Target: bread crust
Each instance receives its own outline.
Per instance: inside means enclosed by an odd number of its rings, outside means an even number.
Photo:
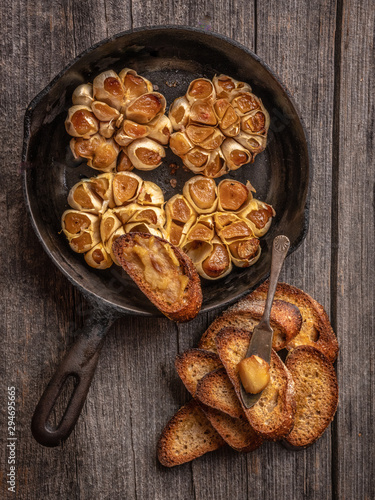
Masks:
[[[324,354],[313,346],[298,346],[290,352],[286,360],[286,365],[292,375],[295,385],[297,408],[296,406],[295,425],[290,434],[286,437],[285,442],[289,448],[298,449],[306,448],[315,442],[324,432],[333,419],[337,409],[339,392],[336,374],[333,365]],[[301,372],[309,372],[309,377],[305,376]]]
[[[237,364],[245,357],[252,335],[247,331],[231,328],[225,328],[219,332],[216,338],[216,344],[220,358],[232,383],[245,414],[252,428],[266,440],[278,440],[287,436],[294,425],[294,416],[296,408],[294,386],[292,377],[284,364],[274,350],[272,350],[270,367],[271,373],[271,380],[258,401],[252,408],[248,409],[241,403],[240,386]]]
[[[220,330],[226,327],[234,327],[243,329],[252,332],[254,328],[259,322],[263,314],[265,304],[265,300],[243,300],[231,307],[215,320],[206,331],[203,335],[199,343],[200,348],[216,352],[216,348],[215,337]],[[300,311],[295,305],[282,300],[275,300],[271,309],[270,324],[274,331],[273,348],[278,351],[284,348],[300,331],[302,323],[302,317]]]
[[[198,383],[200,379],[213,370],[222,366],[219,356],[215,353],[205,351],[201,349],[194,348],[177,355],[175,359],[175,367],[177,372],[183,383],[192,396],[195,397]]]
[[[180,249],[166,240],[150,234],[133,232],[121,236],[113,243],[113,251],[119,263],[153,304],[166,316],[170,319],[177,322],[186,322],[196,317],[202,305],[202,293],[200,279],[193,263],[189,257]],[[172,249],[189,280],[188,284],[184,292],[184,296],[182,302],[178,304],[169,304],[152,289],[139,272],[134,270],[124,257],[123,251],[125,247],[130,247],[134,246],[134,235],[135,236],[148,239],[152,237],[166,245],[170,246]]]
[[[199,457],[208,452],[216,450],[223,446],[225,442],[212,426],[195,400],[192,400],[178,410],[166,425],[162,432],[157,445],[157,455],[160,463],[167,467],[171,467],[185,463]]]

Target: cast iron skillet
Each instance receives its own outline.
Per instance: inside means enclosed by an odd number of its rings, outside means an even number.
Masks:
[[[122,270],[115,266],[105,271],[96,271],[86,265],[82,256],[71,251],[63,234],[60,234],[60,216],[66,208],[68,191],[83,175],[91,176],[97,173],[85,165],[75,163],[69,149],[69,137],[65,131],[64,122],[74,89],[81,83],[91,81],[99,73],[108,69],[119,71],[124,67],[131,67],[152,81],[165,96],[169,105],[176,97],[185,94],[189,81],[200,76],[212,78],[215,73],[224,73],[251,84],[255,94],[261,97],[271,117],[268,146],[256,159],[255,163],[242,168],[230,176],[243,182],[249,179],[257,190],[257,197],[273,205],[277,214],[269,232],[261,241],[263,257],[250,269],[236,269],[223,280],[202,283],[204,299],[202,311],[207,311],[232,302],[253,289],[265,279],[270,268],[271,242],[277,234],[286,234],[291,242],[290,252],[294,251],[305,237],[308,219],[309,181],[311,174],[309,150],[304,129],[292,99],[273,72],[251,51],[226,37],[192,28],[171,26],[142,29],[121,33],[97,44],[80,55],[49,84],[30,104],[26,111],[23,156],[25,197],[34,229],[45,250],[57,266],[91,303],[93,311],[78,339],[60,365],[41,398],[32,420],[32,432],[37,441],[46,446],[56,446],[69,436],[82,409],[95,369],[106,331],[120,314],[155,315],[160,314],[128,278]],[[153,181],[164,188],[166,199],[182,190],[183,183],[192,175],[179,168],[176,175],[178,183],[174,190],[170,184],[169,163],[175,162],[181,165],[181,161],[169,151],[164,165],[151,172],[140,172],[142,177]],[[75,380],[75,389],[60,423],[54,428],[46,422],[66,381],[72,375]]]

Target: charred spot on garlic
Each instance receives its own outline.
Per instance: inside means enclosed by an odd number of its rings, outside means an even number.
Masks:
[[[211,80],[204,78],[199,78],[191,82],[185,95],[178,98],[172,103],[169,112],[169,118],[174,131],[171,136],[170,145],[172,151],[182,159],[185,166],[193,172],[202,174],[211,178],[217,178],[246,164],[254,162],[255,156],[265,149],[270,121],[269,116],[260,99],[252,93],[250,85],[225,75],[217,75]]]
[[[74,158],[82,158],[87,160],[87,165],[102,172],[129,171],[135,168],[146,170],[157,168],[165,156],[164,146],[168,144],[173,129],[170,119],[165,115],[166,101],[163,95],[154,91],[152,83],[130,68],[125,68],[118,74],[112,70],[108,70],[95,77],[92,84],[86,83],[78,86],[74,91],[72,96],[73,106],[69,109],[65,124],[66,130],[73,138],[70,145]],[[135,147],[131,144],[142,138],[147,138],[153,142],[148,144],[147,149],[135,152]]]

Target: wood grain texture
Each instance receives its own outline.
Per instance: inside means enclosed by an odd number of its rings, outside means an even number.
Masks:
[[[1,7],[0,70],[1,191],[0,246],[0,326],[3,354],[0,359],[3,388],[0,392],[1,416],[0,482],[1,498],[31,499],[178,500],[308,499],[375,499],[373,417],[374,413],[374,345],[371,334],[374,330],[374,135],[374,7],[371,1],[345,0],[283,1],[270,0],[201,2],[164,0],[156,4],[148,0],[120,0],[54,1],[6,0]],[[337,365],[340,388],[339,410],[335,422],[314,446],[296,454],[270,442],[246,456],[225,448],[177,468],[165,469],[156,460],[156,441],[166,422],[189,398],[173,367],[174,355],[196,345],[201,334],[220,310],[203,314],[187,325],[175,325],[166,319],[121,317],[109,332],[83,412],[68,442],[53,450],[41,447],[31,437],[30,420],[39,396],[89,313],[87,303],[49,261],[30,226],[23,201],[20,168],[23,113],[29,101],[74,57],[94,43],[125,29],[162,24],[190,25],[227,35],[256,51],[276,71],[293,96],[308,130],[314,171],[311,193],[310,230],[304,243],[286,262],[281,278],[305,290],[325,306],[338,333],[341,350]],[[6,386],[16,386],[17,412],[17,495],[6,493]],[[275,126],[288,126],[288,119],[271,110]],[[56,413],[64,407],[63,400]]]

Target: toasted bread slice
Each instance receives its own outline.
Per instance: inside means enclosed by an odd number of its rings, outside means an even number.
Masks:
[[[165,466],[170,467],[188,462],[203,455],[208,452],[213,451],[224,445],[224,441],[220,435],[214,429],[195,400],[192,400],[181,408],[176,413],[167,424],[160,437],[157,448],[157,453],[160,463]]]
[[[243,411],[238,416],[242,418],[234,418],[221,412],[202,404],[201,407],[207,417],[213,426],[230,446],[238,451],[251,451],[259,447],[262,442],[245,418]],[[217,368],[222,366],[219,356],[211,352],[198,349],[191,349],[177,356],[175,362],[176,369],[183,383],[192,396],[195,396],[199,382],[205,375]]]
[[[230,447],[240,452],[248,452],[253,451],[259,447],[263,442],[262,438],[255,433],[243,413],[240,418],[234,418],[218,410],[214,409],[200,403],[201,408],[212,425]]]
[[[178,248],[166,240],[150,234],[134,232],[120,236],[113,244],[113,252],[117,261],[135,282],[142,291],[161,312],[171,319],[178,322],[185,322],[194,318],[200,310],[202,302],[202,294],[200,280],[194,265],[189,257]]]
[[[288,302],[298,307],[302,316],[302,325],[299,334],[287,343],[287,349],[292,349],[300,345],[312,345],[325,354],[328,359],[333,362],[336,358],[338,353],[338,344],[337,339],[333,331],[324,308],[306,293],[299,289],[291,285],[284,283],[278,283],[275,295],[275,299]],[[260,300],[265,300],[268,289],[268,281],[266,281],[252,293],[239,302],[240,307],[245,306],[245,304]]]
[[[336,375],[333,365],[322,352],[311,346],[299,346],[291,351],[286,360],[286,365],[292,376],[295,384],[296,400],[295,426],[285,440],[286,444],[295,449],[307,447],[316,441],[323,433],[335,415],[338,403],[338,387]]]
[[[175,365],[177,372],[185,386],[192,396],[195,397],[198,383],[206,374],[217,368],[222,366],[219,356],[217,354],[199,349],[195,349],[193,348],[176,356],[175,361]]]
[[[233,327],[248,330],[252,332],[254,328],[258,323],[263,314],[265,304],[265,300],[257,301],[241,301],[230,308],[215,320],[203,335],[199,343],[200,348],[216,352],[215,336],[222,329],[226,327]],[[279,350],[285,347],[300,331],[302,322],[302,318],[298,308],[294,305],[284,301],[276,300],[273,304],[271,311],[270,323],[274,331],[273,346],[274,350]]]
[[[294,383],[290,373],[276,353],[272,350],[270,369],[270,382],[264,390],[258,402],[252,408],[246,409],[243,405],[243,410],[253,429],[265,439],[276,440],[286,437],[292,429],[294,422],[295,406]],[[225,328],[217,335],[216,340],[217,349],[221,360],[233,385],[239,399],[240,399],[240,382],[237,365],[245,356],[250,342],[251,334],[246,331],[233,328]]]
[[[198,383],[196,393],[196,398],[204,404],[210,407],[221,411],[235,418],[239,418],[243,417],[244,413],[233,386],[224,368],[221,367],[205,375]]]

